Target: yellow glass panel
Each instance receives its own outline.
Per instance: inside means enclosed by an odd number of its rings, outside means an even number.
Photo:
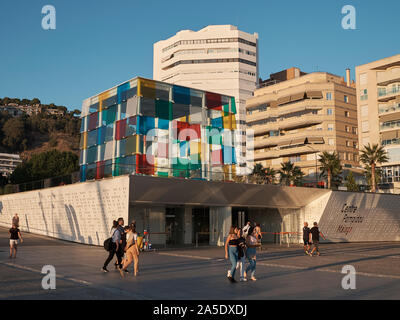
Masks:
[[[197,154],[201,153],[201,142],[191,141],[190,142],[190,153],[193,154]]]
[[[107,99],[109,96],[109,91],[103,93],[98,96],[99,107],[99,111],[102,111],[103,109],[103,100]]]
[[[156,98],[156,85],[155,81],[146,79],[138,78],[138,96],[154,99]]]

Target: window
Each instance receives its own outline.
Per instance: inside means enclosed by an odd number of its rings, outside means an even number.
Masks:
[[[300,162],[301,160],[301,159],[300,155],[295,155],[297,156],[291,156],[289,159],[289,160],[291,163]]]
[[[344,95],[344,102],[347,103],[349,102],[349,97],[346,95]]]
[[[358,134],[358,132],[357,127],[352,127],[352,133],[354,134]]]
[[[362,132],[368,132],[369,130],[369,121],[362,121]]]
[[[346,141],[346,145],[347,147],[351,147],[351,142],[350,141]]]
[[[326,92],[326,100],[332,100],[332,93],[328,92],[327,94]]]
[[[359,78],[360,84],[360,85],[364,85],[367,84],[367,73],[363,73],[365,74],[360,74]]]
[[[327,110],[327,114],[329,115],[333,115],[333,109],[329,108]]]
[[[345,130],[348,134],[350,131],[350,127],[346,125],[345,126]]]
[[[349,111],[345,111],[344,113],[345,117],[350,117],[350,115]]]
[[[334,124],[328,124],[328,131],[333,131],[334,127]]]
[[[365,106],[361,106],[361,116],[363,117],[367,117],[368,115],[368,105],[363,105]]]
[[[328,144],[330,145],[334,145],[334,139],[328,139]]]
[[[370,139],[368,138],[363,138],[362,141],[363,146],[368,145],[370,143]]]
[[[353,148],[355,148],[355,150],[358,146],[357,147],[357,142],[355,141],[353,141]]]

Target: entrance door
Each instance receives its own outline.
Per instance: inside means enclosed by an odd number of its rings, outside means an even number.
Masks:
[[[165,226],[167,234],[167,242],[166,240],[167,245],[182,245],[184,242],[184,208],[180,207],[166,207],[166,224]]]
[[[192,237],[192,243],[195,244],[197,240],[197,244],[209,244],[210,235],[209,234],[209,227],[210,223],[209,219],[209,208],[193,208],[192,211],[192,224],[193,228]]]
[[[247,209],[245,208],[232,208],[232,225],[242,228],[244,227],[247,221],[248,217]]]

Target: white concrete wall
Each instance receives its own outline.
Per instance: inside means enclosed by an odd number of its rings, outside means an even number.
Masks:
[[[341,192],[333,192],[319,221],[320,228],[328,240],[336,242],[341,241],[351,242],[362,241],[400,241],[400,198],[398,195],[380,194]]]
[[[27,231],[33,233],[86,244],[102,245],[105,239],[109,237],[112,221],[120,217],[124,218],[126,223],[128,219],[129,190],[129,176],[100,180],[39,190],[0,196],[0,226],[10,227],[12,219],[15,213],[19,214],[21,231]]]

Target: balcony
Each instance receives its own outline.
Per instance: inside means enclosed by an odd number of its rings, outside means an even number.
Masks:
[[[378,112],[381,122],[386,122],[395,120],[400,119],[400,103],[397,103],[392,105],[380,108]]]
[[[400,145],[400,138],[393,138],[395,139],[381,140],[381,145],[384,146],[396,145]]]
[[[385,123],[381,124],[380,127],[380,131],[389,131],[396,130],[400,128],[400,120],[396,120],[398,121],[392,121]]]
[[[254,161],[257,161],[270,159],[279,158],[279,151],[277,150],[268,150],[270,151],[258,152],[254,152]]]
[[[378,90],[378,101],[386,102],[394,98],[398,95],[400,94],[400,87],[393,87],[393,88],[385,90],[385,89]]]
[[[281,120],[277,122],[279,130],[280,129],[293,129],[311,126],[312,125],[319,124],[323,122],[322,117],[322,115],[310,114],[306,115],[304,115],[297,117],[289,118]]]

